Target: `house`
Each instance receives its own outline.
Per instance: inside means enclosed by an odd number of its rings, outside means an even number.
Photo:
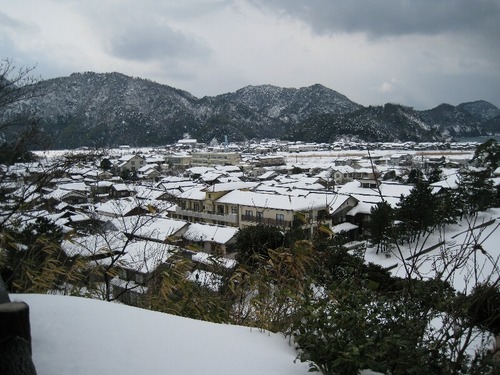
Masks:
[[[100,170],[94,169],[88,171],[83,174],[83,177],[88,178],[94,180],[98,180],[100,181],[109,179],[113,177],[113,175],[111,172],[104,170]]]
[[[354,168],[354,172],[353,175],[354,179],[361,180],[374,180],[378,178],[379,174],[379,172],[375,169],[367,167],[361,167],[357,168]]]
[[[91,196],[98,201],[109,198],[110,194],[111,186],[112,188],[113,183],[109,181],[97,181],[94,183],[90,184]]]
[[[145,214],[149,213],[149,210],[143,206],[142,202],[132,197],[126,197],[126,198],[111,200],[104,203],[100,203],[96,204],[95,208],[95,212],[100,215],[107,217],[124,217]]]
[[[113,298],[123,303],[134,306],[140,306],[147,301],[150,286],[162,277],[162,272],[170,257],[176,253],[176,248],[168,244],[148,241],[146,240],[134,240],[126,243],[125,251],[121,254],[119,259],[115,264],[114,271],[118,275],[111,280],[111,286]]]
[[[67,190],[59,188],[49,193],[44,195],[44,199],[46,200],[48,207],[54,207],[61,202],[63,202],[67,204],[76,205],[88,202],[88,197],[84,192],[71,190]]]
[[[188,227],[182,234],[181,237],[184,241],[179,245],[189,248],[195,248],[199,251],[220,256],[226,256],[228,252],[228,247],[236,242],[236,236],[239,230],[239,228],[216,225],[200,223],[191,223]]]
[[[349,195],[335,194],[328,204],[329,215],[330,214],[332,218],[332,224],[335,225],[343,223],[347,221],[347,213],[354,207],[359,203],[359,200]]]
[[[345,236],[346,240],[349,242],[356,240],[358,238],[359,226],[348,222],[344,222],[336,225],[332,227],[332,231],[334,235],[340,235]]]
[[[394,154],[390,156],[390,160],[389,161],[390,165],[397,166],[410,166],[413,161],[413,157],[411,154],[405,153],[397,153],[399,154]]]
[[[334,180],[336,185],[342,185],[348,182],[349,182],[353,181],[355,169],[353,167],[346,165],[339,165],[341,166],[336,166],[332,168],[331,175]]]
[[[68,211],[62,212],[58,215],[58,219],[55,221],[56,225],[63,227],[72,228],[76,230],[80,230],[85,231],[91,225],[94,220],[88,215],[84,213],[67,210]]]
[[[151,284],[160,277],[164,266],[172,255],[177,254],[177,247],[168,243],[165,238],[184,227],[186,223],[164,220],[151,217],[142,216],[134,218],[128,217],[119,220],[111,220],[116,228],[105,233],[76,237],[62,242],[61,247],[68,256],[79,256],[89,261],[89,265],[87,277],[96,289],[104,289],[105,274],[117,275],[109,282],[112,296],[120,302],[132,305],[141,305],[145,300]]]
[[[117,162],[116,168],[119,173],[128,172],[133,172],[146,165],[146,159],[141,156],[137,154],[130,154],[120,157]]]
[[[160,174],[160,172],[152,165],[147,165],[143,166],[137,170],[137,177],[141,179],[153,180],[157,178]]]
[[[183,234],[187,229],[189,224],[185,221],[178,220],[162,217],[155,216],[148,214],[149,215],[135,216],[131,216],[120,218],[112,219],[109,224],[111,225],[108,227],[115,231],[119,231],[123,233],[128,237],[156,242],[167,243],[175,242],[175,238],[181,238]]]
[[[112,184],[109,189],[109,194],[111,198],[119,199],[120,198],[128,197],[133,195],[133,191],[128,185],[121,183],[115,183],[117,184]]]
[[[348,205],[353,207],[343,214],[347,221],[358,226],[358,234],[366,237],[369,233],[369,224],[371,216],[371,212],[380,202],[385,201],[394,208],[396,208],[402,197],[409,195],[414,187],[413,185],[405,185],[396,183],[384,182],[371,187],[362,183],[362,181],[355,180],[341,187],[337,192],[341,195],[348,196],[357,202],[354,206]],[[446,187],[437,183],[432,185],[434,194],[438,197],[443,196],[446,190]],[[335,225],[339,221],[334,221]]]

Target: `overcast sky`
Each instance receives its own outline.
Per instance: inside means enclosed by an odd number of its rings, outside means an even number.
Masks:
[[[319,83],[337,91],[362,105],[375,105],[391,102],[412,106],[418,109],[432,108],[442,103],[456,104],[482,99],[500,107],[500,0],[181,0],[0,0],[0,43],[1,57],[12,58],[17,65],[37,65],[35,73],[45,79],[86,71],[105,72],[117,71],[132,76],[145,78],[185,90],[198,97],[231,92],[248,85],[271,84],[284,87],[301,87]]]

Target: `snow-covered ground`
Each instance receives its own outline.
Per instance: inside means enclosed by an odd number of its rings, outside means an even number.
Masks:
[[[414,262],[418,269],[413,271],[413,275],[425,279],[434,277],[436,273],[443,271],[446,263],[448,264],[447,270],[457,268],[453,275],[448,281],[454,286],[457,291],[470,292],[474,285],[488,280],[495,282],[500,276],[500,208],[492,208],[485,212],[479,213],[475,222],[470,222],[465,219],[456,224],[446,226],[444,231],[436,231],[427,237],[425,241],[421,239],[418,243],[407,244],[400,247],[401,253],[396,249],[392,249],[391,254],[377,253],[375,248],[369,248],[365,255],[365,260],[386,267],[393,267],[391,271],[395,276],[406,277],[406,270],[403,263],[410,264]],[[411,260],[402,261],[421,251],[430,249],[437,246],[432,250]],[[445,270],[442,277],[448,277],[449,273]],[[467,258],[467,262],[461,262],[460,257]],[[473,231],[468,228],[475,228]]]
[[[11,296],[11,300],[25,301],[29,305],[32,335],[33,357],[38,375],[55,375],[59,374],[86,375],[92,374],[121,375],[195,374],[282,375],[307,374],[309,365],[295,360],[297,353],[288,340],[281,335],[244,327],[210,323],[112,303],[76,297],[50,295],[20,294]]]

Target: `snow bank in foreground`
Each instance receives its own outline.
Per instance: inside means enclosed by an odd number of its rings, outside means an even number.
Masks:
[[[282,375],[304,374],[308,372],[308,365],[299,361],[294,363],[296,352],[282,335],[266,333],[244,327],[209,323],[136,308],[102,301],[66,296],[20,294],[11,296],[11,300],[25,301],[30,307],[33,354],[33,359],[39,375],[71,374],[76,375],[101,374],[140,375],[173,374],[265,374]]]

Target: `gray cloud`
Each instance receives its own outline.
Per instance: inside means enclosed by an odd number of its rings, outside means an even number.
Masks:
[[[335,33],[352,33],[361,32],[375,38],[389,36],[395,36],[413,34],[433,34],[445,32],[474,32],[489,37],[497,38],[500,30],[500,2],[496,0],[380,0],[376,1],[368,0],[318,0],[305,2],[301,0],[247,0],[263,9],[272,9],[280,14],[300,19],[307,23],[315,32],[324,34]]]
[[[161,2],[150,0],[144,0],[140,2],[133,0],[123,0],[118,4],[114,2],[97,0],[90,0],[83,2],[73,2],[74,9],[91,25],[96,41],[103,46],[105,52],[117,58],[139,62],[166,61],[172,61],[176,59],[194,59],[209,56],[212,52],[207,42],[201,37],[180,26],[174,27],[176,20],[182,20],[188,18],[195,10],[181,6],[182,2]],[[218,0],[214,6],[218,6]]]
[[[33,26],[23,22],[10,17],[6,14],[4,12],[0,11],[0,29],[7,30],[9,30],[19,32],[31,31],[33,30]]]
[[[210,50],[204,42],[195,36],[184,32],[174,30],[165,24],[144,22],[146,23],[132,23],[127,27],[121,27],[119,31],[113,30],[109,37],[107,49],[109,53],[117,57],[132,60],[147,61],[160,59],[189,58],[206,56],[210,54]]]

